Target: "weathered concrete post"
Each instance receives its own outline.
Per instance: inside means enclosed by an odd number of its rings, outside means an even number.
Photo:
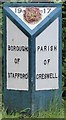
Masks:
[[[4,29],[5,33],[4,40],[4,65],[5,69],[4,74],[4,99],[5,107],[9,109],[10,110],[15,110],[15,109],[19,110],[26,109],[30,109],[31,113],[37,111],[35,110],[44,109],[48,109],[50,104],[54,99],[58,97],[58,102],[60,103],[61,102],[62,82],[62,21],[61,12],[62,14],[61,6],[60,4],[44,3],[18,3],[14,3],[12,4],[6,4],[4,7],[4,20],[5,24]]]

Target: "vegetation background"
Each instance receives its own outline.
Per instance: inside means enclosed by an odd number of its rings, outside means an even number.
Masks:
[[[57,109],[55,113],[54,112],[52,109],[52,106],[51,108],[48,112],[42,111],[41,110],[38,116],[37,116],[37,112],[35,116],[32,115],[32,117],[37,117],[45,118],[47,117],[52,118],[59,117],[57,118],[62,118],[63,116],[66,117],[66,1],[62,3],[62,91],[63,89],[62,97],[63,97],[62,99],[63,103],[62,108],[60,112],[57,112]],[[6,118],[11,118],[15,117],[16,118],[23,117],[27,117],[26,115],[22,115],[22,113],[17,113],[19,112],[13,113],[12,113],[8,115],[7,114],[6,110],[4,110],[3,106],[2,108],[3,103],[2,101],[3,91],[2,93],[3,89],[3,71],[2,73],[3,69],[3,15],[2,11],[3,7],[1,6],[3,6],[3,2],[28,2],[28,0],[0,0],[0,120],[2,117],[2,112],[5,119]],[[42,0],[39,2],[46,2],[49,0]],[[39,0],[35,0],[35,3],[36,2],[40,1]],[[33,2],[34,0],[30,0],[30,2]],[[63,109],[64,107],[64,111]],[[50,0],[49,1],[50,3]]]

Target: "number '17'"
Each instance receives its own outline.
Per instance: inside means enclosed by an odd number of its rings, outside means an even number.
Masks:
[[[44,13],[50,13],[51,9],[52,8],[46,7],[48,8],[44,8]]]

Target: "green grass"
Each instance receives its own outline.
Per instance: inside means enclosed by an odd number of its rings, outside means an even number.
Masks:
[[[64,118],[64,102],[63,100],[61,109],[57,108],[57,106],[51,105],[50,109],[47,111],[42,110],[38,110],[38,111],[34,113],[30,116],[28,114],[27,115],[25,111],[27,110],[21,110],[23,111],[17,112],[18,111],[14,112],[13,111],[10,113],[8,115],[5,109],[2,110],[2,117],[5,118],[19,118],[17,119],[22,118]]]
[[[2,113],[2,116],[3,118],[64,118],[64,109],[60,109],[59,111],[56,110],[56,111],[54,111],[53,110],[51,111],[49,110],[49,111],[43,111],[43,110],[41,110],[34,113],[34,114],[31,115],[31,116],[29,117],[29,115],[24,114],[17,112],[16,113],[10,113],[10,114],[8,114],[5,112]],[[1,114],[0,115],[1,115]],[[1,117],[1,116],[0,116]]]
[[[36,115],[32,115],[32,117],[39,118],[64,118],[64,109],[59,109],[61,110],[57,110],[53,111],[54,110],[44,111],[42,110],[37,113],[34,114]]]
[[[0,120],[1,120],[2,116],[2,113],[0,113]]]
[[[0,57],[2,57],[2,48],[0,46]]]
[[[2,118],[20,118],[21,117],[19,113],[17,111],[14,115],[14,113],[10,114],[12,113],[8,114],[5,112],[3,113],[2,114]]]

